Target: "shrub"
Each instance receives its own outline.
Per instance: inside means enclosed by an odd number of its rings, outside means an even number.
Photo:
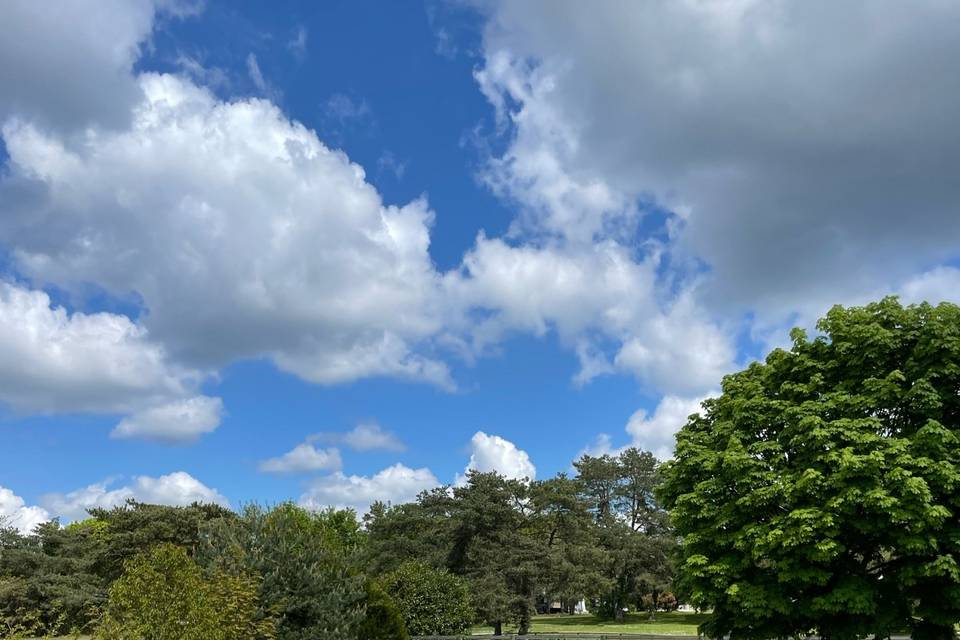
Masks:
[[[397,604],[381,587],[374,582],[368,582],[366,586],[366,616],[359,628],[358,636],[359,640],[408,640],[410,636]]]
[[[422,563],[408,562],[381,578],[380,583],[384,589],[396,602],[408,630],[413,635],[453,635],[463,633],[469,628],[474,616],[466,583],[460,578],[444,570],[435,569]]]

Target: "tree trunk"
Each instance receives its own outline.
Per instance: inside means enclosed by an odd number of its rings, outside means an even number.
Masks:
[[[499,619],[493,623],[494,631],[494,635],[497,636],[501,636],[502,634],[502,623]]]
[[[658,596],[658,590],[654,589],[651,592],[651,599],[650,620],[653,621],[656,619],[656,615]]]
[[[614,599],[614,616],[616,622],[624,622],[624,615],[622,603],[618,599]]]

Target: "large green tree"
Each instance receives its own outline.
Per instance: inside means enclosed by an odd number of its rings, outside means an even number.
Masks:
[[[662,493],[682,542],[682,583],[697,603],[714,609],[703,630],[710,635],[768,639],[815,632],[826,638],[882,637],[907,627],[918,640],[952,638],[960,613],[960,308],[952,304],[903,306],[893,297],[864,307],[834,308],[816,325],[822,334],[810,340],[803,331],[793,330],[793,348],[773,350],[765,361],[724,379],[720,397],[704,402],[702,413],[693,415],[678,434],[675,460],[667,466]]]

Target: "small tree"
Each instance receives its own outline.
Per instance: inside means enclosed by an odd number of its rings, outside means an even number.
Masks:
[[[105,615],[97,634],[101,640],[127,640],[131,638],[146,640],[255,640],[275,637],[273,620],[257,620],[257,582],[249,578],[218,573],[206,578],[199,567],[182,548],[169,544],[161,544],[150,552],[137,556],[128,562],[124,573],[111,587]]]
[[[420,563],[408,562],[381,578],[379,582],[396,603],[410,633],[415,636],[432,635],[455,635],[463,633],[469,628],[473,618],[470,596],[465,581],[445,570],[436,569]]]
[[[774,350],[765,361],[724,379],[721,397],[704,402],[704,413],[693,415],[677,436],[676,459],[667,466],[662,493],[682,542],[681,586],[695,604],[714,608],[704,631],[714,637],[779,638],[812,632],[828,638],[883,637],[910,626],[913,639],[951,639],[960,616],[960,331],[960,307],[949,304],[902,307],[893,297],[861,308],[834,307],[817,326],[825,334],[810,341],[802,330],[794,330],[791,350]]]

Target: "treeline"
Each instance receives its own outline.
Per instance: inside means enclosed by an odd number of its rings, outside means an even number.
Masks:
[[[617,619],[627,609],[677,602],[671,593],[674,537],[665,511],[657,504],[658,464],[653,455],[630,448],[617,456],[584,456],[574,464],[577,473],[533,482],[507,479],[495,473],[469,473],[463,484],[422,493],[414,503],[392,506],[375,503],[361,521],[349,510],[308,511],[289,503],[270,508],[251,505],[236,512],[214,505],[169,507],[131,502],[117,508],[91,510],[89,519],[64,526],[53,520],[25,535],[0,526],[0,637],[89,633],[101,638],[298,639],[369,640],[465,632],[475,623],[486,623],[499,631],[506,623],[526,631],[535,612],[557,605],[570,612],[582,601],[596,614]]]

